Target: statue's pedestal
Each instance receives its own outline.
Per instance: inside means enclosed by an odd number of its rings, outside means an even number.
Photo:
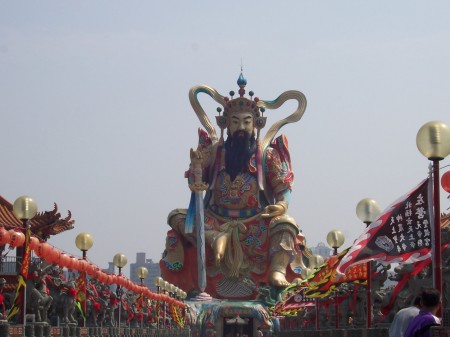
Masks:
[[[34,337],[51,337],[51,332],[49,324],[44,322],[36,322],[34,323],[28,323],[25,328],[26,332],[26,336],[29,337],[27,333],[30,333],[30,337],[34,335]]]
[[[0,320],[0,336],[10,337],[9,330],[9,323],[5,320]]]
[[[77,335],[77,324],[73,323],[68,323],[60,326],[61,330],[61,337],[76,337]]]

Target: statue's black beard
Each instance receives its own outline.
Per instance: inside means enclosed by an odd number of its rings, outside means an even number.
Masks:
[[[250,136],[247,132],[240,131],[236,131],[233,135],[229,134],[224,144],[225,148],[225,170],[230,176],[232,182],[240,172],[246,172],[248,169],[249,160],[254,153],[256,149],[256,141],[254,136]]]

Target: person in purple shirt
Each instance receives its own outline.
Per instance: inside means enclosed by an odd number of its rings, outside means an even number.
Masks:
[[[439,307],[441,299],[441,294],[437,289],[433,288],[427,288],[422,291],[421,296],[421,303],[422,307],[419,313],[411,322],[405,332],[404,337],[430,337],[430,328],[433,326],[439,326],[441,323],[439,319],[435,315]]]

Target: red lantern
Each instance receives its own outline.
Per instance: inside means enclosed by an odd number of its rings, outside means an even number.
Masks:
[[[30,249],[32,249],[34,251],[37,247],[39,243],[39,239],[37,237],[31,236],[30,238],[29,245]]]
[[[25,236],[22,232],[18,232],[12,229],[10,231],[9,229],[10,237],[9,241],[8,243],[11,248],[15,248],[23,245],[25,240]]]
[[[80,259],[79,262],[79,267],[78,271],[81,272],[86,272],[88,262],[86,260],[82,259]]]
[[[117,276],[115,275],[109,275],[111,278],[111,283],[109,284],[117,284]]]
[[[91,276],[94,278],[98,279],[98,276],[100,269],[97,265],[94,265],[94,270]]]
[[[70,258],[71,260],[70,256],[64,253],[61,253],[60,259],[59,261],[59,265],[63,267],[67,267],[66,268],[70,265]]]
[[[41,258],[44,258],[49,254],[53,247],[51,245],[46,242],[40,242],[38,245],[36,251],[35,249],[36,254]]]
[[[95,273],[95,266],[91,263],[87,263],[86,268],[86,273],[91,276]]]
[[[75,256],[70,256],[70,259],[67,268],[70,270],[79,270],[79,262],[78,258],[74,257]]]
[[[113,284],[112,283],[112,279],[113,281],[112,275],[106,274],[105,282],[103,282],[107,285]]]
[[[53,264],[58,262],[60,258],[61,252],[56,248],[49,245],[50,247],[50,248],[44,257],[44,258],[48,263]]]
[[[125,287],[128,291],[130,284],[130,280],[126,278],[124,278],[124,289]]]
[[[5,227],[0,227],[0,245],[3,245],[10,241],[10,235],[9,231],[4,228]]]
[[[444,190],[449,193],[450,193],[450,171],[448,171],[442,175],[441,180],[441,185]]]
[[[101,283],[106,284],[106,282],[108,277],[109,276],[102,271],[99,271],[98,278],[98,279],[100,282]]]

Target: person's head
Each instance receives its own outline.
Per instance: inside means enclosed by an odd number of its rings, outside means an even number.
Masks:
[[[421,303],[422,307],[429,310],[433,312],[436,312],[439,306],[441,298],[441,294],[440,294],[439,290],[438,290],[434,288],[424,288],[421,294]]]
[[[415,297],[413,303],[414,306],[419,307],[421,306],[421,296],[419,295]]]

